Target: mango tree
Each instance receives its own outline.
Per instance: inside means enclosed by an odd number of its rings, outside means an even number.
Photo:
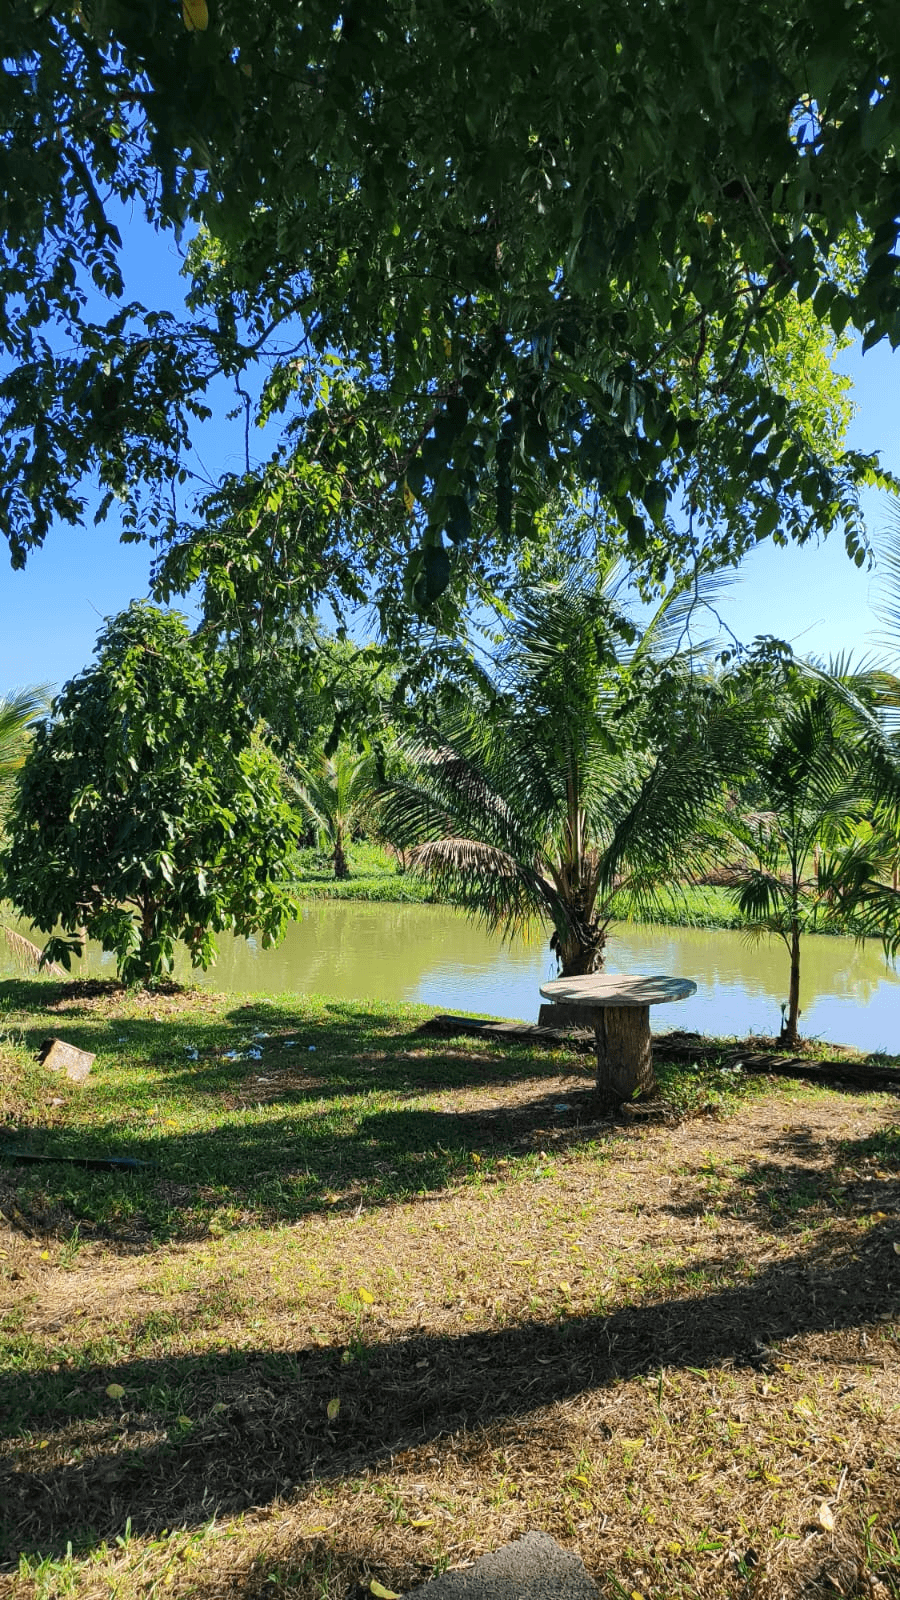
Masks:
[[[292,817],[282,795],[278,762],[258,743],[250,714],[221,691],[225,665],[205,640],[192,635],[182,616],[135,603],[108,623],[98,642],[95,663],[67,684],[34,730],[7,817],[8,841],[0,862],[6,892],[19,911],[48,935],[44,958],[68,965],[90,937],[115,954],[121,977],[150,984],[172,969],[176,940],[184,941],[194,965],[206,967],[216,958],[216,932],[259,933],[265,946],[276,942],[285,928],[292,904],[285,885],[290,876]]]

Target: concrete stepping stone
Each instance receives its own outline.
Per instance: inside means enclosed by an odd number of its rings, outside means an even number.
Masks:
[[[482,1557],[470,1568],[446,1572],[410,1593],[407,1600],[599,1600],[599,1592],[579,1558],[563,1548],[548,1534],[531,1530],[518,1540]]]
[[[96,1055],[84,1051],[56,1037],[50,1037],[41,1044],[37,1059],[50,1070],[63,1073],[73,1083],[82,1084],[90,1074]]]

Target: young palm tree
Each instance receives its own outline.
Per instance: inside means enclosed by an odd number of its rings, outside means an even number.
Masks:
[[[309,763],[294,762],[288,782],[291,792],[317,831],[321,847],[328,849],[332,857],[335,880],[346,880],[351,876],[348,855],[350,842],[356,831],[371,818],[374,782],[372,758],[369,754],[359,754],[346,745],[339,745],[332,756],[321,755]]]
[[[891,655],[885,665],[860,671],[840,684],[843,701],[858,740],[860,779],[866,802],[866,817],[854,833],[851,844],[831,866],[835,904],[850,930],[860,939],[872,937],[880,941],[888,958],[900,955],[900,680],[896,661],[900,648],[900,513],[893,507],[877,559],[882,582],[878,613],[886,627],[881,640]]]
[[[730,816],[730,831],[744,851],[744,871],[735,891],[736,902],[754,932],[776,934],[783,940],[789,955],[789,988],[780,1041],[793,1048],[798,1040],[802,936],[846,913],[849,862],[859,853],[865,816],[865,801],[861,783],[859,730],[841,687],[847,678],[840,666],[831,676],[806,677],[791,672],[768,727],[767,746],[756,767],[755,782],[763,797],[763,809]]]
[[[609,921],[628,904],[649,904],[660,884],[689,877],[704,853],[697,829],[721,796],[724,778],[739,764],[746,745],[745,720],[718,686],[696,672],[695,656],[679,649],[687,628],[690,597],[675,590],[640,634],[619,603],[625,575],[611,566],[593,584],[545,584],[534,590],[508,628],[491,700],[447,711],[438,729],[406,749],[407,773],[382,787],[380,822],[387,837],[410,852],[410,865],[495,930],[509,937],[539,916],[552,926],[551,944],[564,976],[592,973],[602,964]]]

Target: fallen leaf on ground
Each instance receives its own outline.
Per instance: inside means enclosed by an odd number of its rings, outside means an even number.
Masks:
[[[208,11],[206,0],[183,0],[182,12],[185,26],[188,31],[206,31],[209,21]]]

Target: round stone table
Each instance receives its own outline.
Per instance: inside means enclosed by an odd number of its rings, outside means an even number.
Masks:
[[[649,1013],[650,1005],[685,999],[696,992],[696,983],[690,980],[665,976],[628,976],[597,973],[589,976],[554,979],[540,987],[541,996],[561,1006],[570,1014],[576,1009],[584,1014],[584,1021],[595,1029],[597,1044],[597,1090],[607,1104],[620,1104],[654,1088]]]

